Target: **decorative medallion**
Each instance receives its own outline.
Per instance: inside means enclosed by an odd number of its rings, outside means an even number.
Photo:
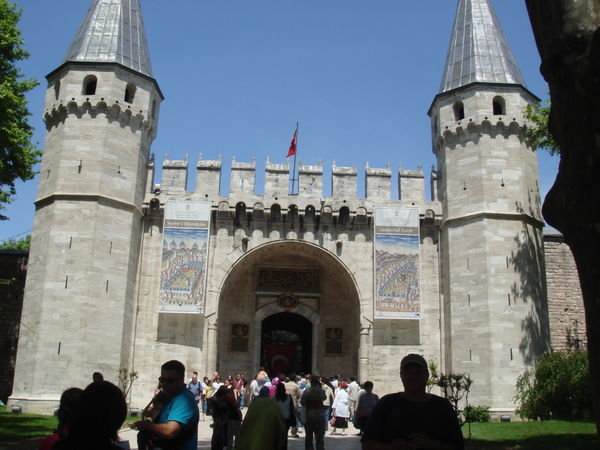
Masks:
[[[279,296],[277,299],[279,306],[285,309],[292,309],[298,306],[299,302],[299,299],[291,292],[287,291]]]

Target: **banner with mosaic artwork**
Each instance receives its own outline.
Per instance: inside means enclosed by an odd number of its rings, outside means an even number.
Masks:
[[[374,255],[375,260],[374,269],[375,273],[374,318],[379,319],[417,319],[421,318],[420,291],[419,251],[419,209],[414,207],[377,207],[375,211],[375,230]]]
[[[159,312],[168,313],[195,313],[200,314],[204,312],[204,296],[206,284],[206,272],[208,252],[209,230],[211,209],[209,203],[183,200],[170,200],[166,202],[163,232],[163,242],[159,299]]]

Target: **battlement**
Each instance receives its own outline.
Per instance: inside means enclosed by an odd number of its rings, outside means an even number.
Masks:
[[[403,170],[401,166],[398,173],[399,197],[404,200],[408,200],[417,202],[421,202],[425,201],[425,188],[424,175],[421,166],[416,170]]]
[[[303,200],[323,198],[323,166],[321,160],[315,165],[307,165],[300,162],[298,166],[298,183],[294,189],[294,193],[290,193],[291,181],[291,169],[289,164],[273,164],[267,158],[264,175],[264,199],[273,199],[287,197],[297,198],[300,204]],[[230,178],[228,195],[243,200],[256,195],[256,161],[246,162],[239,161],[234,157],[231,164]],[[219,189],[221,180],[222,160],[204,160],[201,155],[196,167],[196,185],[193,193],[197,198],[214,199],[220,195]],[[365,169],[365,199],[377,202],[390,200],[395,197],[392,185],[392,171],[389,165],[385,168],[373,168],[366,164]],[[341,201],[349,201],[359,199],[357,187],[357,167],[336,166],[335,160],[332,165],[331,188],[331,198]],[[168,194],[185,194],[188,178],[188,160],[175,161],[164,158],[160,188],[161,192]],[[403,201],[418,202],[425,202],[425,182],[423,170],[419,166],[417,170],[404,170],[401,166],[398,171],[398,198]],[[149,167],[149,179],[148,186],[153,186],[152,181],[154,166]]]
[[[129,127],[135,132],[140,130],[149,133],[153,140],[156,136],[156,131],[152,125],[152,121],[147,118],[142,111],[136,112],[129,106],[122,105],[117,101],[109,103],[103,100],[96,102],[91,102],[89,98],[83,97],[78,99],[74,98],[65,105],[61,101],[46,109],[44,116],[44,120],[47,132],[62,122],[70,115],[80,117],[88,115],[94,118],[100,116],[104,117],[110,122],[116,121],[123,127]]]
[[[237,162],[235,156],[232,161],[230,181],[230,192],[233,193],[240,192],[255,193],[255,174],[256,164],[255,159],[250,163]]]
[[[161,186],[161,191],[168,193],[185,192],[188,178],[188,170],[187,172],[188,161],[178,161],[165,159],[163,163]]]
[[[471,134],[486,134],[494,137],[498,135],[502,135],[506,138],[510,135],[516,135],[520,137],[524,137],[527,125],[527,121],[522,117],[510,117],[512,118],[497,116],[483,116],[479,117],[470,117],[459,121],[447,122],[439,129],[438,139],[451,139],[462,135]]]
[[[456,92],[450,92],[437,96],[429,111],[432,121],[432,135],[435,153],[437,145],[445,140],[452,141],[466,135],[471,138],[477,135],[503,136],[506,138],[511,135],[523,136],[528,123],[524,115],[525,108],[539,100],[528,91],[519,85],[488,85],[475,83]]]
[[[298,184],[299,182],[298,195],[305,197],[323,197],[323,174],[322,161],[317,165],[313,166],[300,164],[298,171]]]
[[[391,199],[391,170],[389,166],[385,168],[370,168],[367,163],[366,170],[366,175],[365,180],[366,188],[365,190],[367,198],[380,198],[386,200]]]

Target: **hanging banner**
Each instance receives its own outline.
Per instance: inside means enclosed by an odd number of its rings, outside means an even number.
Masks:
[[[374,319],[421,319],[420,293],[419,248],[420,241],[419,232],[419,210],[415,207],[379,207],[375,208],[374,277],[375,290],[374,301]]]
[[[203,202],[183,200],[168,200],[165,206],[165,214],[163,232],[163,242],[159,302],[158,312],[166,313],[203,313],[205,296],[208,249],[211,208],[209,202]]]

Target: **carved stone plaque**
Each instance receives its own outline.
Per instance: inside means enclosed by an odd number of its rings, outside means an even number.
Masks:
[[[320,292],[320,274],[318,270],[304,269],[268,268],[261,268],[258,272],[258,283],[257,290],[262,291],[281,291],[304,292]]]
[[[325,353],[332,355],[343,355],[343,330],[340,328],[325,328]]]
[[[248,352],[248,342],[249,326],[246,324],[232,324],[231,329],[231,352]]]

